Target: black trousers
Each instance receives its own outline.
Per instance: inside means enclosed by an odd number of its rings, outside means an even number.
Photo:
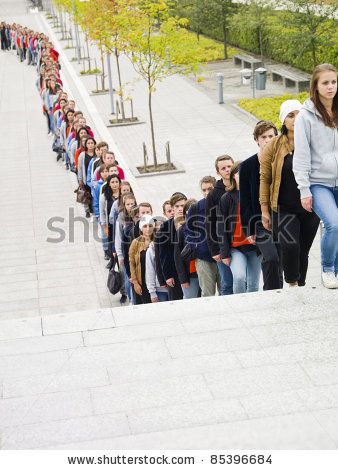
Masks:
[[[51,132],[51,129],[49,116],[47,111],[44,111],[44,115],[46,116],[47,122],[48,132]]]
[[[262,263],[263,286],[263,290],[271,290],[283,288],[283,272],[280,245],[274,241],[272,233],[268,231],[267,232],[262,225],[257,227],[256,232],[256,245],[261,253],[263,258]]]
[[[277,213],[273,211],[272,216],[272,222],[274,237],[276,236],[281,247],[282,255],[282,259],[285,281],[289,283],[293,283],[298,281],[298,286],[304,286],[308,267],[308,256],[319,225],[319,217],[313,212],[309,212],[305,211],[295,214],[281,212]]]
[[[8,47],[7,39],[5,37],[1,37],[1,48],[2,50],[6,50]]]
[[[183,294],[179,279],[176,276],[174,279],[175,284],[173,288],[172,287],[168,287],[168,295],[169,301],[175,300],[179,300],[183,299]]]
[[[151,298],[148,290],[146,285],[144,284],[140,287],[142,287],[142,294],[140,295],[136,294],[136,293],[133,287],[133,292],[135,300],[135,304],[137,305],[151,303]]]

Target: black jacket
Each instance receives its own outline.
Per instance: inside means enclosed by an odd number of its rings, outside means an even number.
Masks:
[[[184,261],[181,256],[181,252],[187,243],[185,237],[184,223],[177,231],[177,242],[174,248],[174,256],[175,264],[180,284],[189,283],[191,277],[197,277],[197,273],[190,273],[190,261]]]
[[[241,163],[239,175],[240,187],[240,214],[243,231],[246,236],[251,236],[256,234],[257,225],[261,225],[261,209],[259,201],[260,173],[260,166],[257,153]]]
[[[214,188],[208,195],[206,201],[205,213],[206,217],[206,227],[207,243],[212,257],[220,254],[220,240],[218,234],[221,231],[218,229],[218,225],[220,222],[218,215],[218,209],[219,201],[226,191],[224,184],[222,179],[218,180]]]
[[[166,284],[166,280],[164,277],[160,259],[159,250],[158,239],[158,235],[156,232],[154,240],[155,260],[155,267],[156,273],[160,286],[165,286]]]
[[[169,219],[162,224],[158,232],[157,237],[157,242],[159,250],[160,261],[163,273],[165,280],[172,278],[177,278],[177,273],[174,260],[174,248],[176,241],[176,228],[174,223],[174,219]]]
[[[139,229],[140,220],[138,220],[134,225],[132,230],[131,232],[131,236],[132,240],[138,238],[141,234],[140,227]]]
[[[134,227],[134,223],[135,222],[131,221],[126,223],[124,228],[123,229],[121,238],[122,246],[122,251],[124,259],[124,263],[127,274],[129,278],[131,274],[130,272],[129,255],[129,250],[131,243],[133,239],[132,236],[132,232]]]
[[[218,208],[219,218],[222,219],[222,223],[219,224],[220,231],[219,236],[221,240],[220,247],[220,252],[222,259],[231,257],[231,245],[236,224],[236,220],[238,208],[239,198],[239,191],[235,190],[227,193],[222,196]]]

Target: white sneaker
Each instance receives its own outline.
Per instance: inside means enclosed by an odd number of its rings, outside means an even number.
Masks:
[[[335,275],[334,272],[322,272],[322,281],[325,288],[332,289],[338,288],[338,279]]]

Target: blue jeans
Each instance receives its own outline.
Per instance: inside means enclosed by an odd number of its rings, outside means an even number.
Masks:
[[[322,267],[324,272],[338,272],[338,187],[331,188],[320,185],[311,185],[310,188],[313,198],[313,209],[323,222],[325,229],[321,241],[321,251]]]
[[[50,124],[50,129],[53,134],[54,134],[54,118],[52,114],[50,114],[51,110],[49,111],[48,112],[48,116]]]
[[[187,288],[182,287],[183,294],[183,298],[186,299],[198,298],[199,288],[199,284],[198,277],[191,277],[189,280],[189,287]]]
[[[233,294],[233,276],[230,267],[226,265],[222,262],[217,262],[217,266],[220,276],[220,295],[229,295]]]
[[[231,262],[230,266],[233,276],[233,288],[234,294],[258,291],[261,269],[262,256],[257,256],[256,250],[244,252],[239,249],[233,248],[231,251]]]
[[[166,292],[160,291],[156,291],[157,299],[158,297],[159,302],[165,302],[169,300],[168,293]]]
[[[101,239],[104,252],[108,251],[109,247],[108,242],[108,237],[105,236],[100,220],[98,220],[99,235]]]
[[[133,295],[132,286],[126,271],[124,268],[124,274],[125,290],[127,294],[129,301],[132,304],[134,304],[134,300]]]

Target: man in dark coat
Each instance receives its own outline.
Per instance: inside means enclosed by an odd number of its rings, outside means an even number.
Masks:
[[[254,137],[259,147],[259,152],[241,163],[239,180],[240,182],[240,212],[241,222],[245,235],[252,238],[261,252],[263,257],[262,265],[263,281],[263,289],[266,290],[278,289],[283,287],[283,277],[278,246],[273,240],[271,232],[265,230],[261,222],[262,215],[259,200],[260,172],[260,155],[264,147],[278,133],[276,128],[272,122],[266,121],[259,121],[255,127],[254,132]]]
[[[222,262],[220,252],[220,232],[223,225],[223,221],[219,220],[217,209],[221,198],[225,192],[230,183],[229,179],[232,166],[234,162],[233,158],[228,155],[222,155],[216,159],[215,164],[216,172],[222,178],[217,181],[213,190],[208,194],[205,207],[206,223],[206,231],[207,243],[213,260],[217,262],[217,266],[220,277],[220,295],[229,295],[233,293],[233,279],[231,269]]]
[[[178,300],[183,298],[183,295],[176,268],[174,257],[174,253],[175,243],[177,243],[176,231],[181,218],[183,217],[183,208],[187,199],[185,195],[181,193],[174,193],[170,200],[170,204],[174,211],[174,217],[164,222],[161,226],[156,237],[156,243],[158,247],[160,262],[164,278],[168,287],[169,300]]]

